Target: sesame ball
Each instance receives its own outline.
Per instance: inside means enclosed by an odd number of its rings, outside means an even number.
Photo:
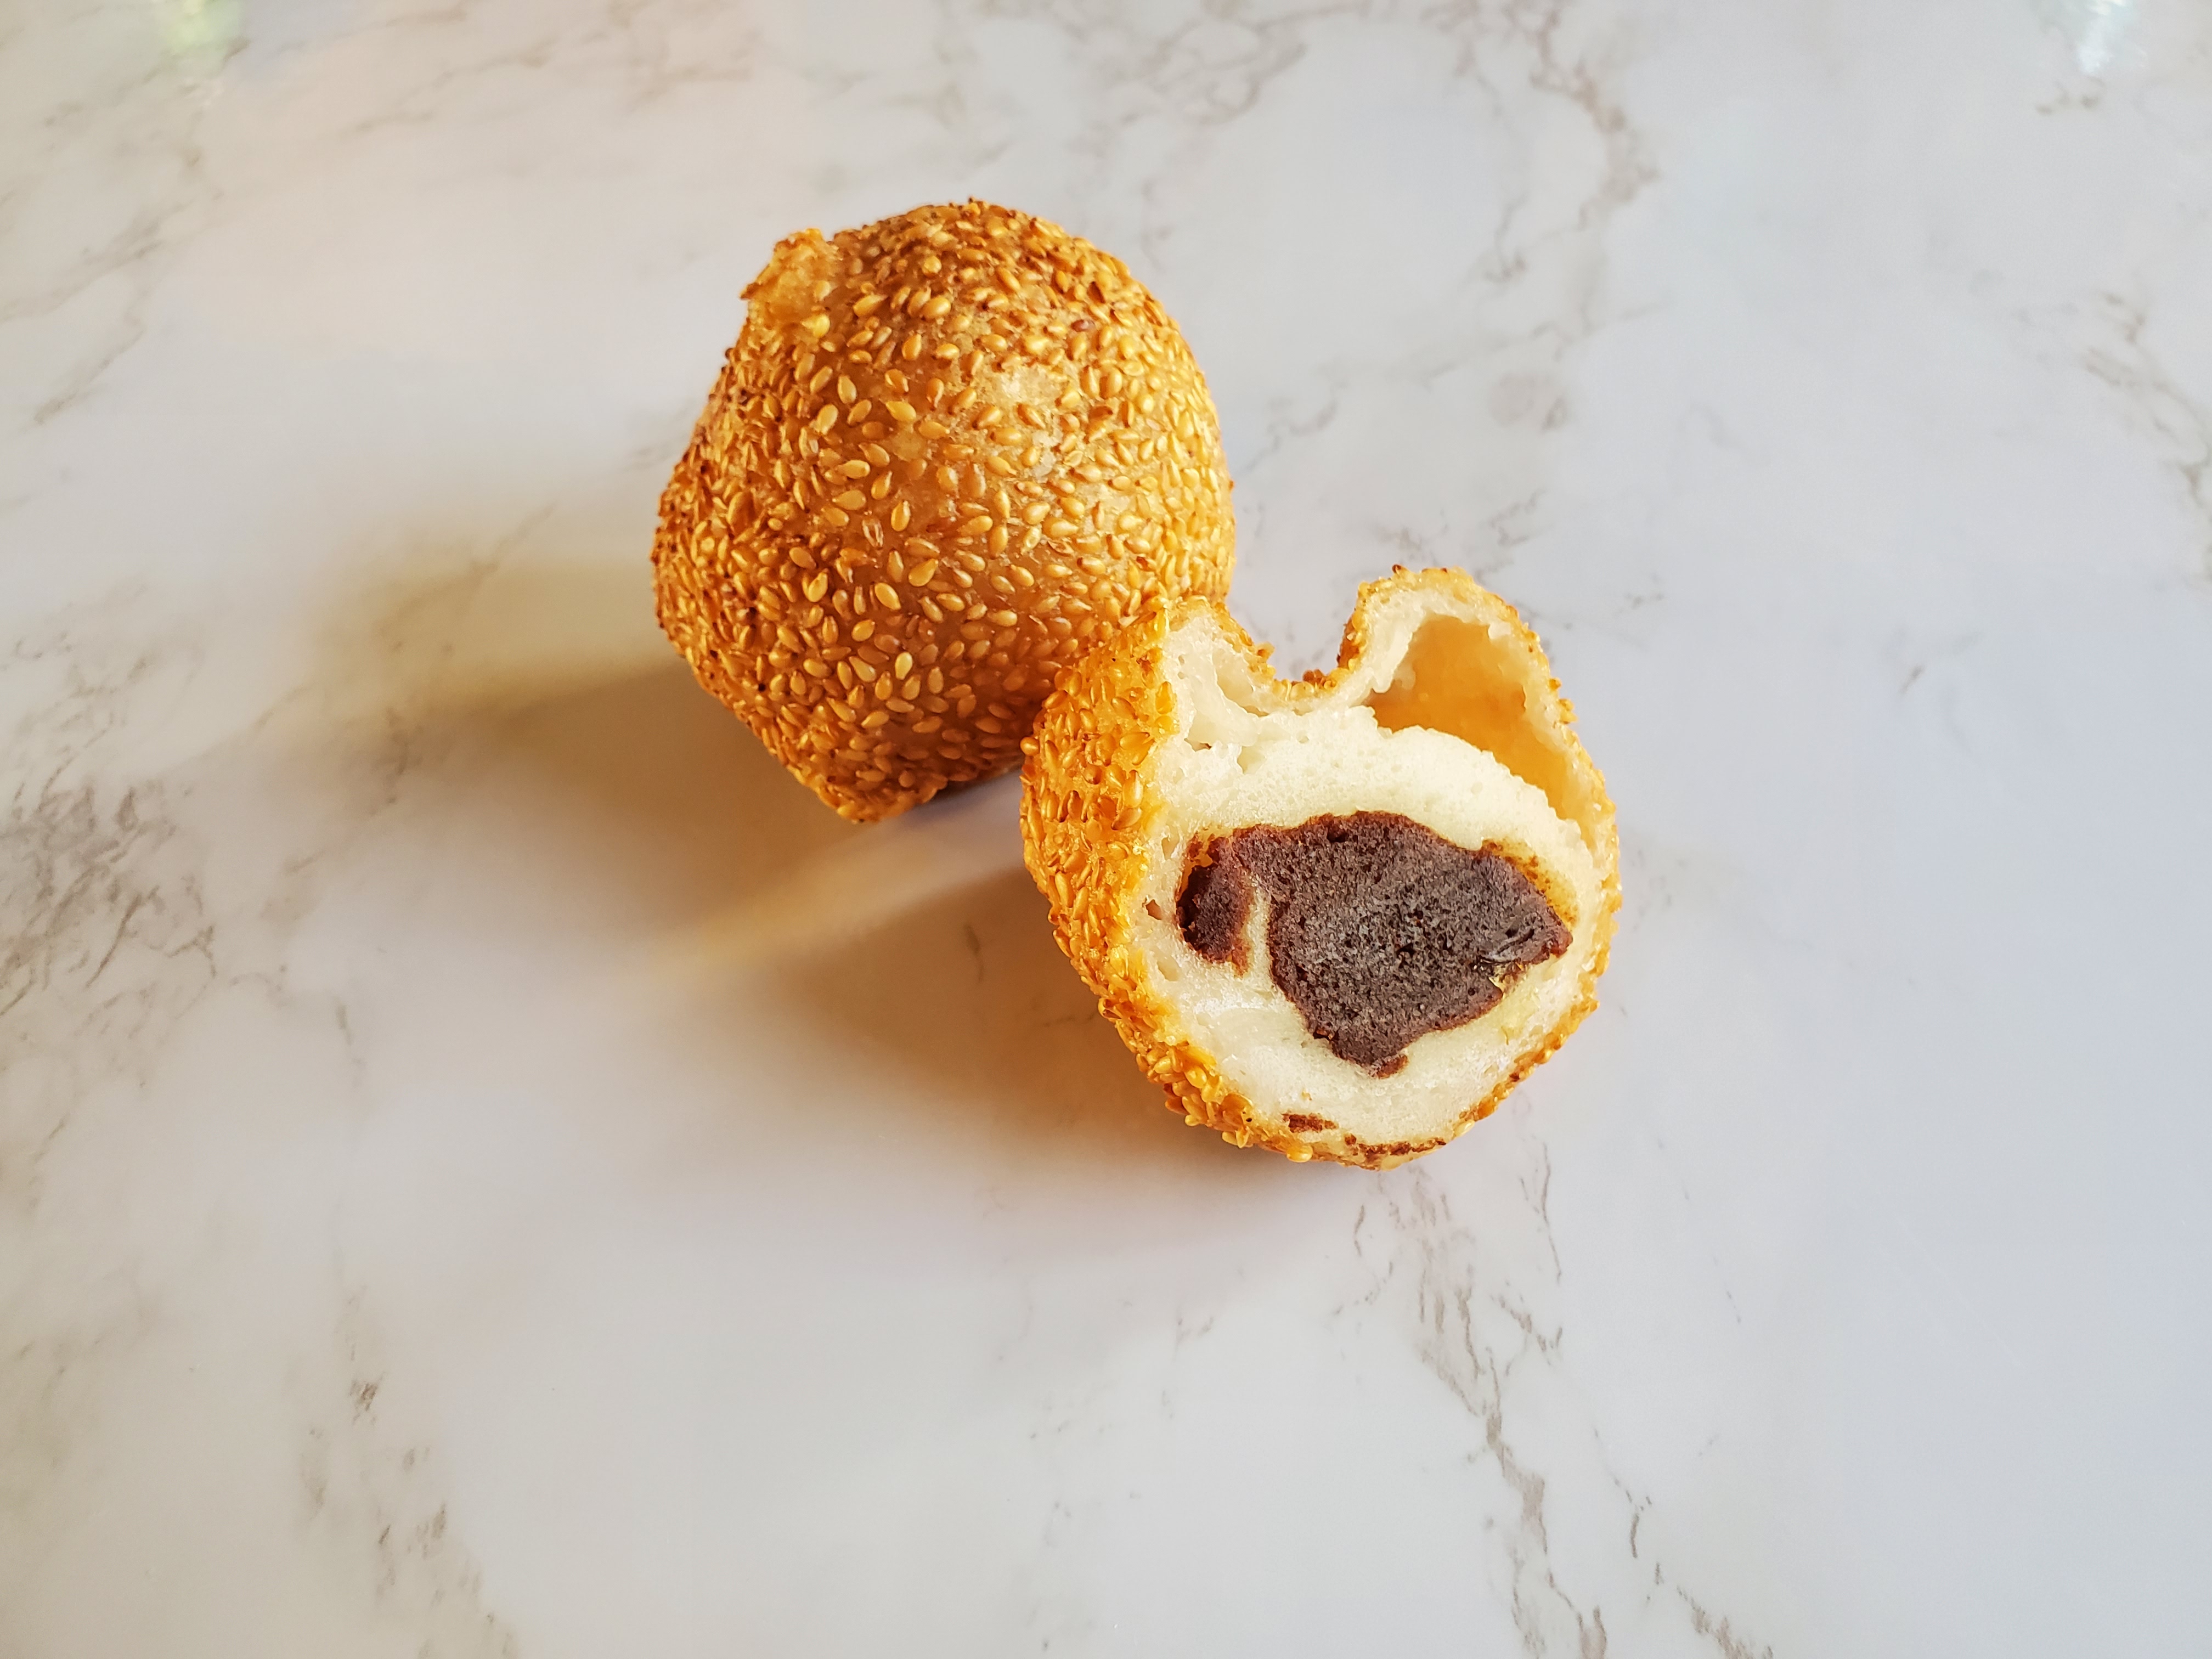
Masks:
[[[705,686],[743,718],[793,774],[848,819],[878,820],[1021,763],[1021,742],[1060,673],[1155,603],[1228,589],[1234,527],[1216,414],[1200,372],[1176,325],[1121,262],[1046,221],[974,200],[927,207],[827,238],[811,230],[782,240],[746,294],[748,315],[663,497],[653,555],[660,624]]]
[[[1482,1118],[1563,1043],[1595,1005],[1620,906],[1618,836],[1613,805],[1536,637],[1510,605],[1459,570],[1400,571],[1361,590],[1334,672],[1285,681],[1218,600],[1194,597],[1149,613],[1066,675],[1029,739],[1021,819],[1026,865],[1046,899],[1056,939],[1170,1109],[1241,1146],[1265,1146],[1290,1158],[1386,1169],[1440,1147]]]

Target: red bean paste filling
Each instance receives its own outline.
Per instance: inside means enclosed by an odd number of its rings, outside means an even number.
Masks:
[[[1271,975],[1313,1034],[1340,1057],[1384,1078],[1403,1067],[1407,1046],[1420,1036],[1459,1026],[1490,1011],[1526,966],[1563,954],[1572,936],[1540,890],[1512,860],[1492,848],[1472,852],[1395,812],[1317,817],[1291,829],[1255,825],[1194,845],[1176,910],[1182,937],[1205,959],[1249,969],[1246,924],[1255,899],[1265,894]]]

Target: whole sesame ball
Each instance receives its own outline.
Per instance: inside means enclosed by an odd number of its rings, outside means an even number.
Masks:
[[[1020,763],[1022,740],[1059,672],[1157,600],[1227,591],[1234,530],[1216,415],[1200,371],[1175,325],[1121,262],[1044,220],[972,200],[920,209],[827,239],[813,230],[784,240],[746,293],[748,316],[663,497],[653,554],[660,623],[705,686],[744,719],[791,771],[847,818],[877,820]]]

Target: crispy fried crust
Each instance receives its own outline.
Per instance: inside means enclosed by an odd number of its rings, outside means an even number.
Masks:
[[[781,762],[842,815],[863,821],[892,816],[955,784],[1006,770],[1057,672],[1148,605],[1190,592],[1225,592],[1234,552],[1229,482],[1205,381],[1174,324],[1120,261],[1044,221],[973,200],[923,208],[828,239],[811,230],[784,240],[749,289],[745,323],[664,495],[653,552],[659,621],[706,687],[745,720]]]
[[[1617,830],[1601,777],[1574,734],[1572,708],[1559,694],[1540,643],[1510,605],[1455,569],[1399,570],[1364,587],[1346,629],[1336,671],[1292,683],[1275,679],[1260,648],[1214,598],[1192,598],[1149,611],[1136,625],[1067,671],[1027,742],[1021,817],[1026,865],[1048,901],[1054,935],[1146,1073],[1165,1091],[1168,1106],[1238,1146],[1264,1146],[1298,1162],[1318,1158],[1382,1169],[1433,1149],[1491,1113],[1510,1089],[1553,1053],[1596,1004],[1595,981],[1605,967],[1620,901]],[[1598,939],[1571,1008],[1528,1042],[1503,1084],[1466,1108],[1449,1133],[1418,1143],[1366,1144],[1350,1135],[1332,1144],[1270,1119],[1224,1081],[1215,1058],[1185,1038],[1181,1015],[1151,973],[1133,935],[1132,915],[1165,808],[1145,781],[1155,750],[1176,731],[1176,691],[1164,672],[1169,632],[1195,611],[1210,608],[1256,678],[1300,707],[1317,703],[1352,674],[1373,641],[1376,618],[1388,603],[1407,595],[1435,595],[1491,624],[1503,647],[1497,677],[1525,713],[1524,729],[1487,746],[1547,794],[1559,815],[1581,830],[1603,884]]]

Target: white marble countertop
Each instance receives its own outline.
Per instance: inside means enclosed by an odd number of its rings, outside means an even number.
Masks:
[[[0,1652],[11,1659],[583,1659],[588,1656],[1699,1656],[1703,1659],[2212,1654],[2212,12],[2193,0],[1516,1],[1445,5],[738,4],[722,0],[27,0],[0,39]],[[832,819],[688,679],[653,625],[646,559],[654,502],[774,238],[973,192],[1049,216],[1125,256],[1184,325],[1221,406],[1242,534],[1235,606],[1295,666],[1329,655],[1355,584],[1399,561],[1468,565],[1542,630],[1620,805],[1628,902],[1601,1012],[1499,1115],[1444,1152],[1385,1176],[1236,1152],[1162,1111],[1059,956],[1019,864],[1007,781],[868,831]]]

